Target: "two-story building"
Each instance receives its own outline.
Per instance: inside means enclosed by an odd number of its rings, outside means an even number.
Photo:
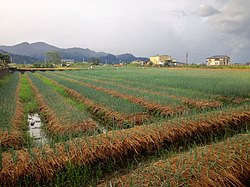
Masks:
[[[67,66],[68,67],[75,63],[76,62],[72,59],[61,59],[62,66]]]
[[[215,56],[214,56],[207,58],[207,65],[210,66],[225,66],[230,65],[230,57],[226,55],[217,55]]]
[[[158,65],[162,65],[166,62],[170,62],[169,63],[173,61],[172,57],[168,55],[156,55],[158,56],[154,56],[150,57],[150,60],[153,64]]]

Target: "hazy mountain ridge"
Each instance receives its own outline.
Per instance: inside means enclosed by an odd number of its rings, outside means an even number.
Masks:
[[[20,55],[14,54],[1,50],[0,49],[0,53],[8,53],[11,57],[13,62],[18,62],[20,64],[28,64],[37,62],[38,60],[37,58],[29,57],[31,56]]]
[[[59,52],[62,58],[67,59],[73,59],[76,61],[87,61],[92,58],[98,58],[104,63],[118,63],[122,61],[127,62],[128,62],[139,59],[148,59],[146,58],[138,58],[131,54],[127,53],[115,56],[115,55],[109,53],[101,52],[96,52],[89,49],[85,49],[77,47],[70,48],[64,49],[66,48],[59,48],[49,44],[42,42],[38,42],[32,43],[24,42],[16,45],[10,46],[1,45],[0,48],[2,50],[8,52],[12,54],[30,57],[31,58],[30,63],[34,63],[34,59],[36,59],[40,61],[44,61],[46,51],[55,51]],[[22,63],[24,62],[18,61],[14,61],[17,63]]]

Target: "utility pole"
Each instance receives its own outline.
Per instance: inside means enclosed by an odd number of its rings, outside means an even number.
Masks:
[[[186,60],[185,62],[186,66],[188,63],[188,59],[189,55],[187,51],[186,53]]]

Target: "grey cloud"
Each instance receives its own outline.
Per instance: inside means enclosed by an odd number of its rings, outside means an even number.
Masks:
[[[221,13],[213,17],[209,18],[209,22],[217,29],[222,32],[227,33],[233,34],[235,35],[244,37],[250,40],[250,21],[249,23],[250,17],[250,11],[248,10],[250,6],[250,1],[246,0],[230,0],[226,5],[221,11]]]
[[[196,13],[200,16],[203,17],[207,17],[212,16],[216,14],[218,14],[221,12],[212,6],[208,5],[202,5],[204,4],[200,5],[200,8],[198,12]]]
[[[243,62],[249,61],[250,57],[249,51],[250,45],[250,11],[248,10],[250,6],[250,0],[227,0],[220,10],[220,13],[212,16],[207,17],[206,22],[209,25],[212,32],[217,33],[222,36],[226,38],[223,43],[222,46],[229,49],[231,54],[237,60]]]

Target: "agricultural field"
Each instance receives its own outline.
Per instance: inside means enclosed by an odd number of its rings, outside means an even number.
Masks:
[[[95,67],[90,69],[63,71],[42,71],[20,73],[16,72],[6,76],[0,81],[0,186],[105,186],[109,187],[118,186],[250,186],[250,180],[250,74],[250,70],[149,68],[129,67]]]

